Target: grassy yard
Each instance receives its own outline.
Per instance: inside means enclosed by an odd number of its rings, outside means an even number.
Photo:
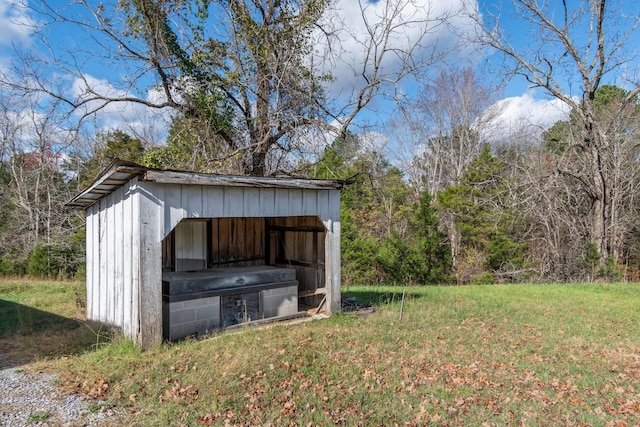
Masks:
[[[640,284],[525,285],[409,288],[400,321],[401,288],[349,288],[344,293],[376,304],[376,313],[366,317],[344,314],[322,321],[260,329],[248,328],[238,333],[218,335],[201,341],[190,340],[141,352],[125,340],[109,337],[70,318],[81,318],[81,304],[75,302],[79,284],[0,284],[0,304],[56,315],[43,327],[57,334],[58,347],[36,352],[36,367],[60,373],[63,387],[98,398],[117,414],[115,424],[142,425],[390,425],[563,425],[620,426],[640,424]],[[3,327],[1,338],[17,341],[39,340],[43,331],[35,318],[23,325],[14,315],[11,328]],[[0,307],[2,325],[9,315]]]

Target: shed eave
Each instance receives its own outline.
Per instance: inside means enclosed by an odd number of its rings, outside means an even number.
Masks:
[[[142,175],[148,169],[134,163],[116,159],[84,190],[69,201],[65,203],[65,206],[86,209],[108,194],[110,194],[118,188],[130,181],[133,177]]]
[[[268,188],[304,189],[319,190],[340,190],[344,185],[344,181],[294,178],[268,177],[240,176],[196,173],[192,172],[152,170],[150,168],[141,178],[142,181],[148,181],[165,184],[180,184],[214,186],[241,187]]]
[[[348,181],[293,178],[241,176],[197,173],[193,172],[150,169],[134,163],[116,159],[96,179],[92,184],[65,204],[66,206],[86,209],[104,197],[108,195],[137,176],[140,180],[162,184],[199,185],[208,186],[268,188],[322,190],[338,190],[346,185]]]

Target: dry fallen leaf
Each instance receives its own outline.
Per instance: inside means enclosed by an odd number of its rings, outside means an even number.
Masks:
[[[209,413],[208,413],[203,416],[198,418],[198,424],[203,425],[211,425],[213,422],[213,414]]]

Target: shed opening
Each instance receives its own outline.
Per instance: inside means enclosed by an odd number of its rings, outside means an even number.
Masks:
[[[163,336],[167,341],[253,321],[261,321],[305,315],[311,311],[316,312],[320,309],[326,294],[325,281],[325,248],[326,228],[318,216],[296,216],[292,217],[207,218],[184,219],[162,240],[163,298]]]

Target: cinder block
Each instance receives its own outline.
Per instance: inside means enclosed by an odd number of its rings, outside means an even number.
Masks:
[[[185,309],[195,309],[205,305],[207,305],[207,300],[210,298],[201,298],[203,299],[199,299],[187,300],[182,302],[184,310]]]
[[[179,310],[171,313],[171,323],[174,324],[188,323],[196,320],[195,313],[195,309],[182,309],[184,310]]]
[[[219,305],[209,305],[207,306],[203,306],[195,309],[195,319],[199,321],[205,321],[215,317],[219,317]]]
[[[176,324],[172,324],[170,327],[170,333],[169,339],[178,339],[184,337],[182,325]]]

